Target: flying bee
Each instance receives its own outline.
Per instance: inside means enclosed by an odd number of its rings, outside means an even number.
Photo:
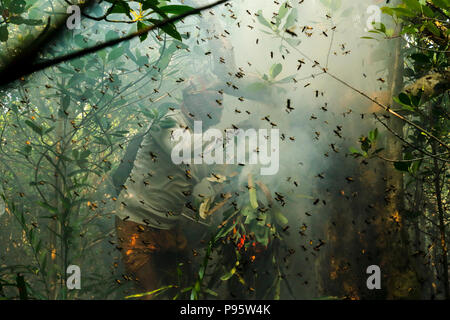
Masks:
[[[221,177],[218,175],[214,173],[211,173],[214,178],[218,180],[221,180]]]
[[[334,133],[340,138],[342,138],[342,136],[337,130],[333,130]]]
[[[286,111],[289,113],[294,110],[296,109],[292,107],[291,106],[291,101],[289,98],[287,101],[287,107]]]
[[[298,35],[293,31],[288,29],[284,30],[290,35],[294,37],[298,37]]]

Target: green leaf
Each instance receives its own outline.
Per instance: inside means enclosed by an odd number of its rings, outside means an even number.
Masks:
[[[442,9],[449,10],[450,5],[450,1],[448,0],[432,0],[433,4],[434,4],[438,7]]]
[[[220,278],[222,281],[226,281],[230,279],[236,272],[236,267],[233,268],[227,273]]]
[[[267,27],[271,29],[271,30],[273,29],[273,25],[267,20],[265,19],[263,15],[262,10],[260,10],[256,13],[258,14],[257,19],[262,25]]]
[[[119,0],[115,2],[115,4],[108,9],[107,14],[121,14],[119,13],[125,14],[129,17],[131,18],[130,14],[131,10],[131,9],[128,4],[128,3],[122,0]]]
[[[15,1],[11,1],[8,8],[11,12],[16,14],[20,14],[24,12],[26,8],[26,4],[25,0],[13,0]]]
[[[397,169],[399,171],[408,172],[409,167],[409,163],[407,162],[395,162],[394,165],[395,169]]]
[[[365,39],[378,40],[378,39],[372,37],[364,36],[365,37],[361,37],[361,39]]]
[[[24,153],[27,155],[29,155],[31,153],[32,149],[33,148],[29,145],[26,145],[23,149]]]
[[[174,25],[173,24],[169,24],[162,27],[161,28],[163,31],[172,37],[180,41],[182,41],[182,37],[181,36]],[[145,21],[148,21],[154,24],[162,23],[161,22],[161,20],[153,19],[148,19]]]
[[[205,294],[206,293],[216,297],[218,296],[218,294],[210,289],[206,288],[204,290]]]
[[[57,208],[52,206],[45,202],[38,202],[39,205],[45,209],[50,210],[48,211],[56,213],[58,211]]]
[[[9,36],[8,30],[6,25],[2,25],[4,26],[0,26],[0,41],[2,42],[6,42],[8,39],[8,34]]]
[[[110,52],[108,56],[108,61],[112,61],[116,59],[117,59],[122,56],[124,52],[123,47],[117,47]]]
[[[436,36],[439,37],[440,35],[440,31],[432,21],[428,21],[428,23],[426,25],[427,29],[431,32]]]
[[[416,54],[412,54],[411,57],[414,61],[420,63],[425,64],[430,62],[430,60],[428,56],[424,54],[418,53],[414,53]]]
[[[421,6],[418,0],[403,0],[404,3],[410,8],[415,11],[419,13],[421,13]]]
[[[105,41],[109,41],[115,39],[117,39],[119,37],[118,33],[112,30],[110,30],[106,33],[105,37]]]
[[[288,16],[286,20],[286,22],[283,28],[286,29],[288,29],[295,25],[296,21],[296,20],[298,17],[298,11],[296,9],[292,9],[290,14]]]
[[[378,130],[377,128],[374,130],[370,131],[368,137],[371,142],[375,142],[378,136]]]
[[[138,21],[137,24],[137,30],[140,31],[147,28],[149,26],[144,23],[140,21]],[[139,36],[141,42],[146,40],[148,35],[148,32]]]
[[[396,16],[400,17],[404,16],[409,17],[415,17],[416,15],[415,13],[410,10],[409,10],[405,8],[391,8],[391,9],[395,14]]]
[[[185,13],[190,11],[194,9],[195,8],[185,5],[169,5],[165,6],[159,7],[160,10],[166,13],[176,14],[177,15]]]
[[[273,64],[269,71],[269,76],[273,79],[274,79],[281,73],[283,68],[281,63],[277,63],[279,64]]]
[[[403,93],[400,93],[399,97],[398,97],[400,102],[406,105],[411,105],[411,100],[409,96],[405,93],[401,92]]]
[[[16,284],[19,291],[19,296],[20,300],[28,300],[28,296],[27,289],[24,276],[20,274],[17,274],[16,280]]]
[[[85,158],[89,157],[89,156],[91,153],[92,152],[88,150],[84,150],[80,155],[80,158],[84,159]]]
[[[164,129],[171,128],[172,128],[176,125],[176,121],[172,119],[166,119],[162,120],[159,124],[160,127]]]
[[[43,133],[43,131],[42,127],[41,127],[37,125],[31,121],[29,120],[25,120],[25,124],[26,124],[34,131],[40,135],[44,134]]]
[[[280,20],[282,20],[286,15],[289,11],[289,9],[286,4],[288,3],[286,2],[282,4],[279,9],[277,17]]]
[[[42,25],[44,24],[42,20],[32,19],[26,19],[22,17],[18,16],[14,16],[10,18],[10,23],[14,24],[19,25],[23,24],[33,26]]]
[[[62,99],[62,108],[63,110],[67,110],[70,104],[70,96],[68,95],[64,95]]]
[[[172,288],[177,287],[174,285],[168,285],[149,292],[138,294],[126,296],[125,299],[138,298],[151,295],[156,295],[154,294],[160,293],[169,289]]]
[[[288,220],[279,210],[275,210],[274,215],[275,218],[278,224],[282,226],[286,226],[288,224]]]
[[[143,1],[139,1],[143,4],[142,9],[142,10],[146,11],[144,10],[152,9],[156,12],[160,12],[164,13],[159,9],[158,4],[159,6],[159,0],[145,0]]]

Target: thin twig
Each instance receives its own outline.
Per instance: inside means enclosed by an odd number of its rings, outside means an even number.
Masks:
[[[391,113],[391,114],[412,126],[424,134],[436,141],[445,148],[450,151],[450,147],[448,146],[441,140],[418,125],[406,118],[399,114],[395,111],[391,109],[391,107],[383,104],[372,98],[365,93],[352,86],[343,80],[333,74],[329,73],[325,68],[324,72],[334,79],[343,84],[349,88],[363,96],[382,108],[387,112]]]
[[[374,112],[373,114],[374,116],[378,122],[379,122],[390,132],[403,142],[414,149],[430,157],[435,158],[439,160],[444,162],[448,162],[448,160],[444,159],[441,158],[436,156],[431,153],[430,153],[425,150],[419,148],[415,146],[406,140],[389,127],[389,126],[382,121],[381,120]]]

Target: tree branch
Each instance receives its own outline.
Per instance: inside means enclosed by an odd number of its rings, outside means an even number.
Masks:
[[[150,31],[160,28],[183,19],[189,16],[197,14],[203,11],[229,1],[230,0],[220,0],[211,4],[200,7],[170,18],[165,19],[162,21],[121,38],[113,39],[100,44],[49,60],[34,64],[29,59],[29,55],[22,56],[19,60],[14,63],[8,65],[5,69],[0,72],[0,86],[8,84],[23,77],[56,65],[65,62],[93,53],[97,52],[101,50],[135,38],[147,33]]]

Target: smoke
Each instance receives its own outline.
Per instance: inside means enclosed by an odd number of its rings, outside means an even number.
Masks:
[[[135,55],[136,61],[124,60],[121,64],[122,69],[110,75],[111,89],[127,87],[120,95],[120,101],[101,116],[104,123],[119,122],[133,135],[142,132],[145,123],[142,114],[152,108],[182,105],[184,92],[208,90],[210,102],[201,102],[203,108],[196,113],[188,101],[189,111],[204,119],[209,113],[206,106],[220,104],[223,117],[213,127],[222,131],[234,126],[243,129],[278,129],[280,133],[279,170],[275,175],[259,175],[262,165],[245,165],[240,171],[238,188],[245,186],[249,172],[267,187],[274,198],[276,193],[283,195],[282,213],[289,219],[289,228],[283,234],[290,252],[286,252],[284,278],[292,289],[282,286],[281,299],[317,298],[327,292],[323,284],[333,280],[332,275],[323,273],[323,265],[330,264],[336,254],[333,244],[335,232],[351,232],[353,212],[363,211],[373,197],[367,189],[365,197],[357,196],[361,189],[361,184],[351,182],[359,180],[360,164],[347,155],[350,146],[357,146],[359,137],[375,125],[367,112],[371,104],[354,91],[326,74],[331,73],[358,89],[374,97],[384,90],[385,84],[377,79],[385,77],[379,57],[384,53],[376,50],[377,43],[373,40],[362,39],[372,20],[377,18],[376,1],[289,0],[278,3],[271,0],[236,0],[195,17],[189,17],[176,26],[184,37],[183,42],[171,47],[171,37],[158,39],[152,33],[144,43],[136,39],[123,45]],[[83,29],[70,34],[77,46],[85,46],[83,36],[89,36],[93,43],[128,32],[130,27],[120,24],[114,25],[114,33],[110,24],[83,20]],[[99,231],[112,235],[113,219],[97,222]],[[104,183],[92,200],[102,200],[107,192],[114,194]],[[119,257],[106,251],[101,258],[105,265]],[[197,7],[210,1],[171,1]],[[36,105],[44,104],[44,98],[37,95],[33,98]],[[158,72],[163,64],[170,64],[166,71]],[[160,60],[160,53],[173,52]],[[286,13],[280,19],[280,10],[283,6]],[[86,97],[91,96],[91,88],[86,88]],[[218,112],[210,114],[217,122]],[[351,250],[351,244],[338,250]],[[0,216],[4,213],[0,197]],[[128,87],[133,82],[151,78]],[[110,58],[103,52],[104,61]],[[70,63],[76,68],[77,60]],[[264,201],[264,193],[258,197]],[[67,39],[61,39],[63,45]]]
[[[256,98],[239,101],[236,95],[225,95],[223,99],[224,113],[219,128],[224,129],[233,125],[246,128],[265,129],[278,128],[283,139],[280,144],[280,170],[275,176],[257,176],[271,191],[285,195],[287,200],[283,210],[290,222],[290,235],[286,238],[289,246],[297,252],[288,259],[287,281],[291,284],[296,298],[314,298],[322,293],[321,283],[328,281],[329,275],[321,274],[320,264],[331,259],[334,253],[322,248],[314,249],[322,241],[328,242],[328,232],[333,214],[344,209],[338,197],[357,192],[358,188],[352,186],[346,178],[356,179],[359,163],[347,156],[349,146],[357,146],[358,138],[374,125],[366,113],[370,104],[356,92],[343,85],[323,72],[323,68],[360,90],[375,95],[384,85],[375,79],[384,75],[377,72],[383,67],[372,58],[375,41],[363,39],[374,8],[373,1],[360,1],[356,4],[338,1],[304,1],[301,5],[294,1],[287,1],[298,13],[290,35],[281,28],[279,37],[258,21],[258,14],[274,22],[281,5],[268,1],[234,1],[231,6],[213,10],[215,19],[208,13],[203,14],[208,32],[202,36],[214,43],[214,34],[231,44],[234,56],[224,58],[233,62],[222,70],[223,74],[217,74],[217,56],[212,55],[204,65],[204,72],[212,73],[219,78],[239,82],[234,75],[238,72],[245,74],[242,82],[249,81],[253,83],[237,90],[243,96],[249,95]],[[241,185],[245,184],[248,172],[256,173],[260,166],[246,166],[241,173]],[[276,64],[281,64],[283,70],[269,83],[263,79],[268,76]],[[367,199],[354,199],[351,206],[364,207]],[[282,297],[291,298],[291,294],[283,290]],[[206,52],[209,42],[199,47]],[[239,19],[229,18],[234,13]],[[333,3],[329,8],[325,3]],[[213,23],[219,19],[221,24]],[[289,104],[293,109],[286,109]]]

